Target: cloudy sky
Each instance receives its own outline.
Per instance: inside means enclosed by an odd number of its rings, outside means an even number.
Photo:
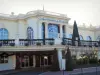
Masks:
[[[55,12],[63,14],[67,14],[67,16],[71,18],[70,24],[71,22],[73,25],[73,20],[76,20],[78,24],[79,25],[85,23],[86,25],[90,25],[91,24],[97,26],[99,26],[100,24],[100,0],[0,0],[0,13],[11,14],[11,12],[14,12],[16,14],[22,13],[24,14],[30,11],[37,10],[37,9],[41,9],[42,11],[43,7],[44,4],[44,10],[48,11]]]

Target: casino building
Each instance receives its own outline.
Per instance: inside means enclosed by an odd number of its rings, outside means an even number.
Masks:
[[[85,27],[85,25],[78,27],[79,34],[81,43],[81,46],[72,46],[71,42],[73,31],[73,26],[69,24],[69,22],[70,18],[66,15],[42,10],[37,10],[35,11],[31,11],[25,14],[14,15],[13,12],[11,15],[1,14],[0,15],[0,71],[7,70],[22,68],[39,67],[44,66],[48,66],[52,65],[53,60],[53,51],[56,47],[58,53],[58,57],[59,65],[60,69],[65,69],[65,60],[63,57],[63,52],[65,49],[67,45],[68,48],[68,45],[72,53],[72,55],[76,55],[77,58],[79,58],[80,53],[83,52],[83,53],[87,51],[88,52],[95,50],[99,51],[98,52],[98,59],[100,58],[99,53],[100,45],[99,47],[100,35],[100,28],[97,28],[91,25],[89,26],[91,27]]]

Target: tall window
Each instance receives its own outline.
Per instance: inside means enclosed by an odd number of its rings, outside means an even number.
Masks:
[[[83,36],[82,35],[79,36],[81,41],[82,39],[83,41]]]
[[[0,39],[8,39],[8,30],[4,28],[1,28],[0,31]]]
[[[87,36],[87,41],[92,41],[92,38],[89,36]],[[92,42],[90,42],[86,43],[90,46],[92,46]]]
[[[0,63],[8,63],[8,56],[4,54],[3,56],[0,56]]]
[[[32,28],[33,27],[28,27],[27,30],[28,39],[34,39],[34,32]]]
[[[57,24],[53,24],[49,23],[48,28],[48,32],[49,38],[58,38],[58,25]]]
[[[89,36],[88,35],[86,39],[89,41],[92,41],[92,38]]]
[[[100,41],[100,36],[98,36],[96,40],[96,41]]]

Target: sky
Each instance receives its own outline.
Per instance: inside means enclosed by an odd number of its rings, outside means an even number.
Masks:
[[[0,13],[8,14],[12,14],[10,13],[13,12],[15,13],[15,15],[21,14],[19,13],[25,14],[30,11],[38,10],[38,9],[42,10],[44,5],[44,10],[47,11],[54,12],[58,13],[65,14],[72,19],[68,22],[71,24],[73,24],[73,23],[75,19],[78,25],[83,25],[83,23],[87,26],[89,26],[91,24],[94,26],[99,26],[100,24],[100,0],[0,0]]]

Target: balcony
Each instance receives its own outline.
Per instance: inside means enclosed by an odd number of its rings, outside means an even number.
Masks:
[[[54,45],[54,39],[19,39],[18,46],[36,46],[49,45]],[[15,39],[8,39],[6,40],[0,40],[0,47],[7,46],[16,46],[16,43]]]
[[[92,41],[80,40],[80,45],[78,46],[87,47],[100,47],[100,41]],[[72,39],[68,38],[63,38],[62,41],[62,45],[67,45],[72,46]],[[76,42],[78,42],[77,39]]]
[[[81,45],[79,46],[72,46],[72,41],[71,43],[72,40],[68,38],[63,38],[62,43],[57,44],[54,42],[57,42],[57,39],[56,41],[53,39],[48,39],[50,38],[46,39],[19,39],[18,45],[16,44],[16,40],[15,39],[1,40],[0,41],[0,51],[41,51],[54,50],[54,48],[65,50],[66,45],[69,46],[70,49],[73,50],[78,50],[87,48],[87,50],[94,50],[94,47],[97,47],[98,50],[100,47],[100,42],[96,41],[83,41],[85,40],[80,41]]]
[[[53,39],[19,39],[19,43],[17,42],[19,44],[16,44],[16,40],[14,39],[11,39],[7,40],[0,40],[0,51],[14,51],[12,52],[16,51],[14,52],[19,51],[47,51],[54,50],[54,48],[65,48],[65,46],[61,45],[55,45],[55,40]]]

